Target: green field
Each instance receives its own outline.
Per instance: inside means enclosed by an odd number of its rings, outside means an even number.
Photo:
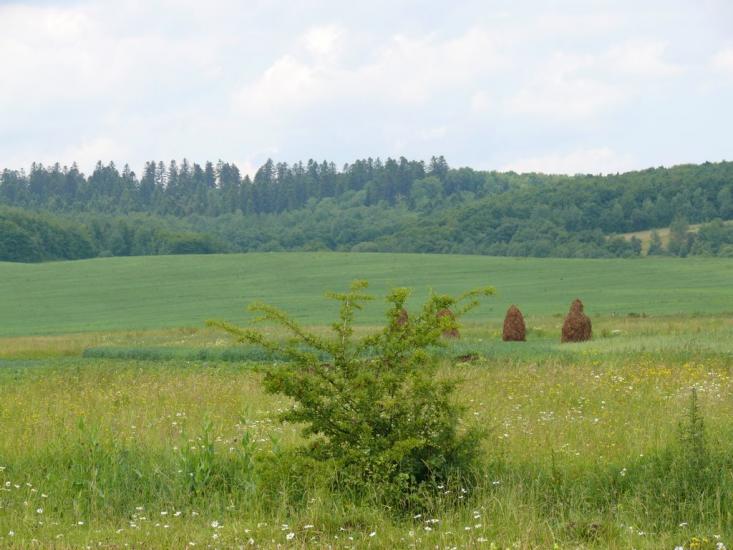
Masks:
[[[321,254],[255,254],[251,255],[109,259],[38,265],[0,264],[0,548],[307,548],[677,548],[710,550],[733,546],[733,304],[731,260],[648,259],[627,261],[508,259],[456,256]],[[237,346],[222,333],[203,327],[205,318],[245,319],[244,305],[258,299],[283,306],[324,334],[335,312],[324,304],[323,291],[343,288],[354,278],[368,278],[375,296],[396,284],[416,288],[415,306],[430,288],[451,293],[492,283],[498,289],[462,327],[462,338],[436,350],[443,375],[461,378],[457,399],[466,406],[465,423],[488,429],[480,480],[459,496],[443,495],[422,511],[404,515],[364,496],[357,501],[332,489],[327,469],[297,473],[288,452],[302,440],[297,426],[279,423],[276,416],[288,401],[262,392],[262,372],[279,365],[250,346]],[[576,295],[583,299],[593,320],[594,340],[580,344],[559,344],[560,317]],[[513,301],[527,314],[528,342],[508,344],[500,341],[502,314]],[[705,436],[691,441],[686,435],[692,386],[696,388]],[[371,333],[385,305],[377,301],[365,313],[359,334]]]
[[[430,289],[446,293],[459,293],[477,286],[494,285],[499,295],[473,315],[473,319],[500,319],[510,303],[516,303],[529,318],[564,314],[572,298],[582,297],[588,311],[596,315],[625,315],[631,313],[654,315],[733,312],[733,259],[694,259],[592,260],[497,258],[475,256],[314,253],[268,253],[264,254],[114,258],[39,264],[0,263],[0,335],[39,335],[91,331],[136,330],[172,327],[201,327],[206,319],[217,318],[240,322],[246,318],[245,305],[260,299],[290,310],[300,321],[319,325],[330,321],[335,310],[323,304],[324,291],[345,289],[353,278],[368,279],[375,294],[381,295],[390,287],[407,286],[415,289],[415,299],[422,300]],[[372,323],[381,318],[383,304],[375,302],[365,313],[364,322]]]

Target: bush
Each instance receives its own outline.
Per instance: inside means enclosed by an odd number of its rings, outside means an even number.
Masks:
[[[357,341],[353,337],[354,315],[372,297],[363,293],[367,282],[353,282],[349,292],[328,295],[341,303],[339,319],[332,326],[334,338],[324,338],[307,331],[285,313],[269,305],[257,304],[249,308],[262,314],[260,321],[276,322],[294,336],[286,342],[275,341],[256,330],[244,329],[221,322],[209,322],[236,336],[239,341],[257,344],[271,351],[289,356],[291,363],[269,370],[263,379],[266,391],[289,396],[295,404],[281,416],[281,420],[304,425],[303,433],[310,441],[300,452],[309,458],[337,465],[339,486],[349,491],[377,493],[392,504],[408,506],[440,484],[467,481],[477,461],[481,433],[476,429],[458,429],[463,410],[451,399],[457,381],[436,378],[437,361],[428,348],[441,345],[441,334],[457,328],[456,318],[476,306],[478,296],[493,294],[492,288],[470,292],[457,299],[441,295],[432,295],[418,315],[411,315],[407,323],[399,322],[410,290],[397,288],[388,295],[387,324],[380,332]],[[452,307],[456,317],[436,315],[440,310]]]

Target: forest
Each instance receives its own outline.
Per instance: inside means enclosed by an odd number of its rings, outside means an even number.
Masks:
[[[733,219],[733,162],[684,165],[608,175],[581,174],[570,176],[487,171],[450,167],[442,155],[425,162],[404,159],[363,159],[339,168],[332,161],[285,164],[268,160],[250,179],[233,163],[147,162],[140,177],[127,166],[98,163],[89,176],[75,166],[32,164],[30,171],[5,169],[0,176],[0,260],[26,262],[111,256],[294,250],[302,251],[413,252],[548,257],[637,257],[643,254],[639,239],[620,237],[621,233],[670,227],[669,243],[654,239],[647,254],[733,256],[733,227],[721,221]],[[687,224],[703,224],[697,232],[690,231]]]

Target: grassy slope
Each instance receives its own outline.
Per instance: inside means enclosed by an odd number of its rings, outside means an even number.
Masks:
[[[651,242],[651,236],[653,231],[657,231],[662,243],[662,245],[666,247],[669,243],[670,231],[669,227],[665,227],[656,229],[625,233],[620,235],[629,241],[633,237],[640,239],[642,243],[642,249],[645,254],[648,250]],[[703,224],[694,224],[689,226],[688,231],[695,234]],[[733,221],[725,221],[724,224],[733,224]]]
[[[733,296],[728,289],[733,276],[732,259],[646,259],[641,261],[496,258],[476,256],[312,253],[267,253],[263,254],[116,258],[28,265],[0,262],[0,335],[53,334],[98,330],[149,329],[167,327],[200,326],[208,317],[243,321],[245,304],[260,299],[286,308],[306,323],[319,324],[331,321],[335,308],[324,307],[322,296],[327,289],[344,289],[353,278],[368,278],[376,295],[393,286],[411,286],[421,299],[431,287],[440,292],[456,293],[481,285],[493,284],[501,293],[475,314],[485,319],[500,319],[509,303],[517,303],[528,317],[561,314],[576,295],[585,300],[587,311],[595,315],[643,313],[658,315],[680,313],[716,313],[733,311]],[[366,323],[378,320],[384,305],[376,301],[364,315]]]

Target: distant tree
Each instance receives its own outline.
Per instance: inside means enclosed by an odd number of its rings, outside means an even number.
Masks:
[[[655,229],[651,233],[649,247],[647,253],[648,256],[662,255],[665,253],[660,235]]]
[[[42,260],[41,250],[38,244],[30,233],[9,220],[4,220],[0,219],[0,261],[17,262],[34,262]]]
[[[670,226],[670,238],[668,246],[668,252],[673,255],[684,257],[688,254],[690,248],[690,244],[688,231],[689,227],[686,218],[682,217],[679,217],[674,220]]]

